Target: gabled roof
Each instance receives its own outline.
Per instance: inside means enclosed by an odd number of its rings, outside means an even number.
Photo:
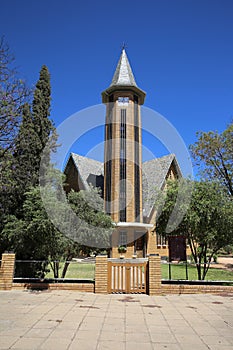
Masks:
[[[182,177],[181,171],[179,167],[178,163],[174,154],[170,154],[160,158],[156,158],[149,161],[144,162],[142,165],[142,180],[143,202],[143,217],[149,217],[154,206],[156,198],[157,191],[162,189],[164,185],[170,168],[172,164],[173,164],[179,177]],[[70,158],[72,159],[79,174],[80,179],[86,189],[88,189],[90,184],[94,185],[91,179],[91,175],[97,178],[99,176],[104,176],[104,163],[73,153],[71,153]],[[65,174],[67,168],[65,168]]]
[[[179,167],[178,163],[174,154],[170,154],[160,158],[156,158],[149,161],[144,162],[142,165],[142,172],[143,194],[143,216],[149,217],[150,214],[155,202],[157,194],[157,191],[162,189],[164,185],[170,168],[173,163],[177,173],[179,177],[182,177],[181,171]]]
[[[100,175],[104,176],[104,165],[103,163],[93,159],[86,157],[73,153],[71,153],[70,158],[71,156],[73,160],[76,168],[78,172],[85,189],[88,189],[91,182],[92,181],[87,181],[90,179],[90,175],[100,176]]]

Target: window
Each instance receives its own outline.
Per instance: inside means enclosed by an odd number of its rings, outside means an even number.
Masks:
[[[126,248],[127,244],[127,232],[123,231],[120,231],[119,234],[119,246],[125,246]]]
[[[139,130],[138,109],[138,100],[137,96],[134,96],[134,146],[135,157],[134,162],[134,168],[135,188],[135,221],[138,222],[140,221],[140,173],[139,162],[140,158],[139,139]]]
[[[128,105],[129,101],[129,97],[118,97],[118,104],[119,106]]]
[[[120,190],[119,188],[120,196],[119,202],[120,210],[120,215],[119,219],[122,223],[126,221],[126,180],[125,182],[126,176],[126,109],[121,109],[121,115],[120,136]]]
[[[112,174],[111,169],[112,171],[112,160],[111,162],[112,154],[112,124],[111,119],[113,107],[113,103],[111,103],[109,107],[109,116],[108,122],[106,126],[106,136],[105,136],[107,148],[106,161],[105,165],[106,175],[105,175],[107,180],[106,183],[106,192],[105,196],[106,204],[106,213],[110,214],[111,212],[111,190],[112,178]]]
[[[166,237],[162,236],[163,235],[156,234],[157,244],[157,246],[163,246],[167,245],[167,241]]]

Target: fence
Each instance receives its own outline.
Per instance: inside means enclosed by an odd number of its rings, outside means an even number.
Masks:
[[[17,281],[29,279],[31,280],[36,279],[42,279],[58,281],[65,280],[75,280],[79,279],[94,280],[95,274],[95,261],[87,261],[80,259],[81,260],[61,261],[54,261],[22,260],[15,260],[15,266],[14,281],[18,280]]]
[[[198,276],[197,269],[195,263],[183,262],[175,263],[171,262],[161,261],[162,279],[164,281],[183,281],[183,283],[186,281],[194,281],[198,282]],[[211,264],[206,276],[206,280],[211,281],[214,283],[219,284],[220,282],[224,283],[233,284],[233,270],[229,271],[213,268]],[[203,281],[200,282],[203,283]]]
[[[147,259],[123,259],[125,260],[117,259],[111,259],[108,263],[108,293],[147,293],[148,286],[147,279],[147,271],[148,263]]]
[[[140,262],[140,259],[132,261],[125,259],[124,264],[122,261],[120,264],[128,268],[122,275],[118,272],[117,277],[109,276],[109,271],[113,266],[113,260],[105,256],[96,256],[94,275],[92,269],[92,278],[88,279],[84,278],[77,278],[77,266],[82,266],[82,264],[74,262],[69,262],[70,271],[67,271],[67,277],[75,269],[75,276],[68,278],[53,278],[47,275],[41,275],[37,277],[26,277],[19,274],[23,271],[22,264],[29,264],[26,270],[32,271],[33,265],[32,261],[24,262],[15,260],[15,254],[6,253],[2,255],[0,271],[0,290],[21,289],[63,289],[104,294],[111,292],[128,293],[146,293],[150,295],[194,293],[233,293],[233,286],[207,284],[202,281],[197,281],[190,283],[194,281],[168,280],[164,281],[161,274],[162,273],[160,256],[156,253],[149,256],[148,261]],[[35,263],[44,268],[48,262],[41,261]],[[170,273],[172,277],[172,273],[173,266],[166,265],[166,268],[170,269]],[[130,271],[130,277],[127,282],[126,275],[126,271]],[[118,280],[118,287],[112,283],[113,279]],[[122,288],[128,284],[128,288]],[[145,264],[140,267],[140,263]],[[125,282],[120,282],[123,278]],[[16,277],[13,276],[16,271]]]

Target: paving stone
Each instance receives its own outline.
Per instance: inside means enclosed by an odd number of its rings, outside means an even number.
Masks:
[[[71,344],[69,348],[69,350],[79,350],[77,349],[86,350],[91,350],[96,349],[97,344],[97,340],[90,339],[90,336],[89,339],[81,339],[77,337],[75,337]]]
[[[169,329],[167,333],[151,333],[151,336],[152,342],[157,343],[177,343],[177,341],[173,334],[172,335],[169,331]]]
[[[1,332],[0,334],[0,349],[7,349],[11,347],[19,338],[19,337],[14,336],[10,336],[6,335],[8,336],[1,335]]]
[[[68,349],[69,345],[71,342],[71,340],[67,338],[52,338],[50,337],[39,347],[35,349],[44,350],[61,350]]]
[[[86,350],[102,350],[106,349],[117,350],[146,349],[186,350],[194,349],[203,350],[228,350],[233,349],[233,335],[232,331],[233,319],[233,304],[231,297],[220,297],[208,295],[182,295],[156,296],[152,297],[144,295],[131,296],[131,302],[119,301],[124,300],[126,296],[112,295],[97,295],[89,293],[81,293],[69,291],[58,291],[35,293],[16,291],[0,292],[0,350],[35,350],[75,350],[79,349]],[[224,304],[215,304],[216,301]]]
[[[205,344],[210,345],[208,346],[215,345],[226,345],[230,346],[232,344],[227,340],[226,336],[225,338],[221,336],[209,335],[204,335],[206,336],[201,336],[201,338]]]
[[[97,350],[125,350],[125,343],[120,341],[104,341],[100,340],[99,344],[98,342]],[[144,350],[146,348],[142,349]]]
[[[40,345],[45,341],[45,338],[41,337],[42,338],[38,338],[32,337],[34,338],[28,338],[24,337],[20,339],[11,347],[11,349],[24,350],[35,350],[39,349]]]
[[[143,343],[143,346],[142,343],[132,342],[126,342],[126,346],[125,349],[128,350],[153,350],[153,345],[151,343],[147,342],[148,343]]]
[[[136,333],[135,332],[131,333],[126,333],[126,340],[127,344],[129,342],[146,343],[151,341],[151,338],[149,333],[144,333],[140,332]]]
[[[29,330],[24,336],[26,338],[45,338],[49,336],[51,334],[52,330],[52,329],[45,328],[43,329],[37,328],[33,328]]]

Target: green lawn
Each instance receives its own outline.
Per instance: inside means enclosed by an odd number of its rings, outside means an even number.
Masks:
[[[89,279],[94,279],[95,269],[95,264],[90,263],[86,263],[72,262],[70,264],[65,278]],[[220,269],[210,268],[206,276],[206,280],[210,280],[233,281],[233,271],[229,271]],[[171,278],[176,280],[181,279],[186,279],[186,269],[185,265],[181,264],[171,264]],[[192,265],[188,265],[188,280],[197,280],[197,272],[196,267]],[[162,272],[162,279],[169,279],[169,264],[161,264]],[[50,272],[45,276],[48,278],[53,278],[53,273],[50,267]],[[62,263],[61,266],[62,268]]]
[[[68,268],[65,278],[87,279],[94,279],[95,271],[95,264],[89,263],[83,263],[75,262],[71,262]],[[53,278],[53,272],[51,268],[50,267],[50,271],[46,276],[46,278]],[[61,274],[63,266],[62,262],[61,264],[61,268],[59,271],[59,275]]]
[[[233,281],[233,271],[221,270],[223,269],[210,268],[205,279],[205,280],[209,280],[214,281],[214,280],[229,281]],[[171,264],[171,278],[174,279],[186,279],[186,269],[185,265],[181,264]],[[197,280],[197,272],[196,267],[192,265],[188,265],[188,279],[191,280]],[[165,279],[169,279],[169,265],[167,264],[162,264],[162,278]]]

